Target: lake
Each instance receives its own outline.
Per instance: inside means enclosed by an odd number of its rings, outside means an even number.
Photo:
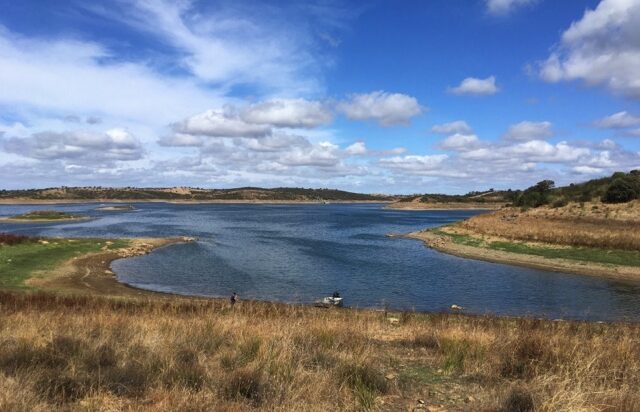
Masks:
[[[218,297],[226,297],[236,290],[242,299],[256,299],[308,304],[337,290],[351,307],[379,307],[423,311],[446,311],[453,303],[465,307],[465,312],[570,319],[640,321],[640,283],[623,282],[498,264],[454,257],[429,249],[417,240],[385,237],[389,233],[404,233],[454,222],[471,216],[482,211],[399,211],[387,209],[378,204],[250,205],[213,204],[182,205],[159,203],[138,203],[134,212],[97,211],[97,204],[41,205],[0,205],[0,217],[36,210],[49,209],[88,214],[94,220],[60,223],[0,223],[0,231],[47,236],[82,237],[150,237],[191,236],[199,238],[197,242],[164,247],[148,255],[113,262],[112,267],[121,281],[140,288],[173,293]]]

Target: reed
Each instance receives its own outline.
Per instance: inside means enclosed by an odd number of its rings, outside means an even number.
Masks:
[[[604,324],[443,314],[393,314],[402,321],[390,323],[383,312],[356,310],[331,310],[258,302],[241,302],[231,309],[225,301],[182,298],[117,298],[0,292],[0,410],[230,410],[412,410],[420,398],[428,406],[481,411],[518,410],[566,411],[587,410],[627,411],[640,404],[640,326],[632,324]]]

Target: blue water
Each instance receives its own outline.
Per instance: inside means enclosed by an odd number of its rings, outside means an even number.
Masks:
[[[94,219],[87,221],[49,224],[37,223],[0,223],[0,230],[48,236],[101,237],[142,237],[193,236],[199,238],[196,243],[174,245],[156,250],[150,255],[115,261],[112,267],[121,281],[137,287],[159,291],[208,296],[227,296],[235,290],[243,298],[309,303],[336,290],[340,291],[349,307],[383,307],[424,311],[443,311],[453,304],[464,306],[467,312],[536,316],[551,318],[603,320],[640,320],[640,283],[621,282],[570,274],[557,273],[459,258],[428,249],[419,241],[384,236],[390,232],[404,233],[457,221],[479,213],[475,211],[402,211],[386,210],[380,205],[177,205],[158,203],[139,203],[134,212],[103,212],[95,210],[97,205],[58,205],[45,208],[87,214]],[[0,217],[44,208],[40,206],[5,206],[0,206]]]

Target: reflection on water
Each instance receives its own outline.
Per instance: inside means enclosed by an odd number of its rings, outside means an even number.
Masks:
[[[378,307],[386,304],[394,308],[433,311],[445,310],[452,304],[462,305],[470,312],[602,320],[640,320],[640,284],[625,283],[584,276],[556,273],[458,258],[427,249],[419,241],[385,237],[388,232],[402,233],[453,222],[473,215],[478,211],[424,211],[414,212],[387,210],[378,205],[181,205],[142,203],[133,212],[103,212],[95,210],[96,205],[63,205],[46,208],[90,214],[94,220],[59,224],[0,224],[0,231],[16,231],[47,236],[81,236],[120,237],[185,235],[198,237],[199,242],[162,248],[149,255],[114,262],[113,268],[122,281],[139,287],[161,291],[209,296],[226,296],[236,290],[240,297],[306,303],[339,289],[348,306]],[[0,206],[0,215],[10,215],[43,208],[36,206],[7,206]]]

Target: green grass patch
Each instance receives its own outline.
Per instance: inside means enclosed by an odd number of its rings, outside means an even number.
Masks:
[[[458,234],[445,232],[440,230],[432,230],[432,233],[437,235],[449,237],[454,243],[468,246],[479,247],[483,247],[486,245],[485,242],[480,239],[475,238],[471,236],[467,235]]]
[[[433,230],[432,233],[450,238],[456,244],[521,254],[538,256],[548,258],[573,260],[577,261],[626,266],[640,266],[640,251],[622,250],[610,250],[594,248],[578,247],[550,247],[540,246],[519,242],[496,241],[490,242],[486,242],[480,239],[467,235],[455,234],[446,232],[439,230]]]
[[[497,242],[491,242],[489,248],[491,249],[515,253],[533,255],[548,258],[556,258],[616,265],[631,266],[640,266],[640,251],[614,250],[609,250],[593,248],[581,248],[577,247],[557,248],[549,248],[541,246],[534,246],[522,243],[504,242]]]
[[[124,239],[112,241],[112,243],[107,245],[106,240],[89,238],[83,239],[51,239],[40,241],[29,241],[11,246],[0,246],[0,288],[24,289],[28,287],[23,283],[37,271],[50,270],[69,259],[88,253],[99,252],[106,244],[108,249],[118,249],[129,245],[129,240]]]
[[[45,210],[43,211],[34,211],[27,213],[11,217],[11,219],[20,220],[29,220],[33,221],[42,220],[57,220],[80,219],[85,216],[63,212],[51,210]]]

